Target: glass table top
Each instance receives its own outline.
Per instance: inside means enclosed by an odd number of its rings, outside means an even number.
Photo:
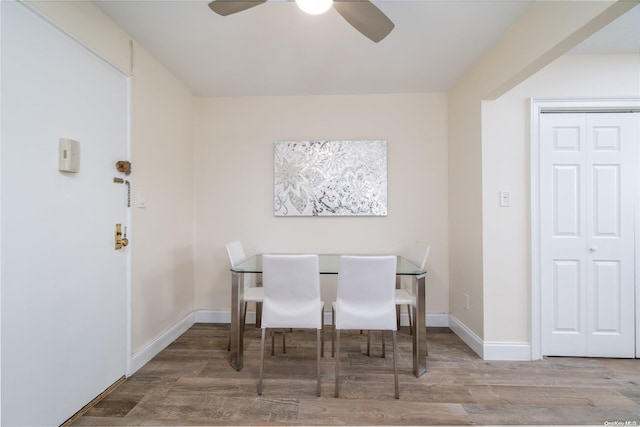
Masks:
[[[328,254],[319,254],[319,264],[320,274],[338,274],[338,271],[340,255]],[[260,254],[252,257],[234,267],[230,268],[232,272],[241,273],[262,273],[262,255]],[[410,275],[417,276],[426,274],[426,271],[405,258],[397,255],[397,260],[396,275]]]

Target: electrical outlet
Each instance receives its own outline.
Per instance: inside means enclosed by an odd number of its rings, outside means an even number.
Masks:
[[[470,306],[469,295],[467,294],[463,294],[464,298],[464,308],[467,310],[469,310]]]

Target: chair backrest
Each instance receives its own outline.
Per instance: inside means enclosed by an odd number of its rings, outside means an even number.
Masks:
[[[415,264],[419,266],[420,268],[424,269],[430,250],[430,246],[420,242],[416,242],[413,247],[411,251],[409,259]]]
[[[262,328],[314,328],[318,329],[322,328],[321,311],[322,304],[320,292],[319,259],[317,255],[278,255],[264,254],[262,258],[262,274],[264,293],[262,323]]]
[[[397,260],[396,256],[341,256],[338,277],[336,308],[336,328],[343,329],[396,330],[395,287]]]
[[[247,259],[242,245],[240,241],[234,241],[226,244],[226,248],[230,263],[233,268]],[[255,277],[251,274],[244,274],[243,281],[244,279],[244,289],[248,289],[254,285]]]
[[[240,241],[235,241],[226,244],[226,248],[229,259],[231,266],[234,267],[246,260],[246,256]]]

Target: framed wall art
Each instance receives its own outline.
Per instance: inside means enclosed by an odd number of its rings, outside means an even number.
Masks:
[[[387,216],[387,141],[279,141],[274,143],[274,216]]]

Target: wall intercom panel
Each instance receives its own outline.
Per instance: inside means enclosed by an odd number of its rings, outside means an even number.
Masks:
[[[80,149],[78,141],[72,139],[60,138],[59,143],[59,171],[64,172],[78,173],[80,164]]]

